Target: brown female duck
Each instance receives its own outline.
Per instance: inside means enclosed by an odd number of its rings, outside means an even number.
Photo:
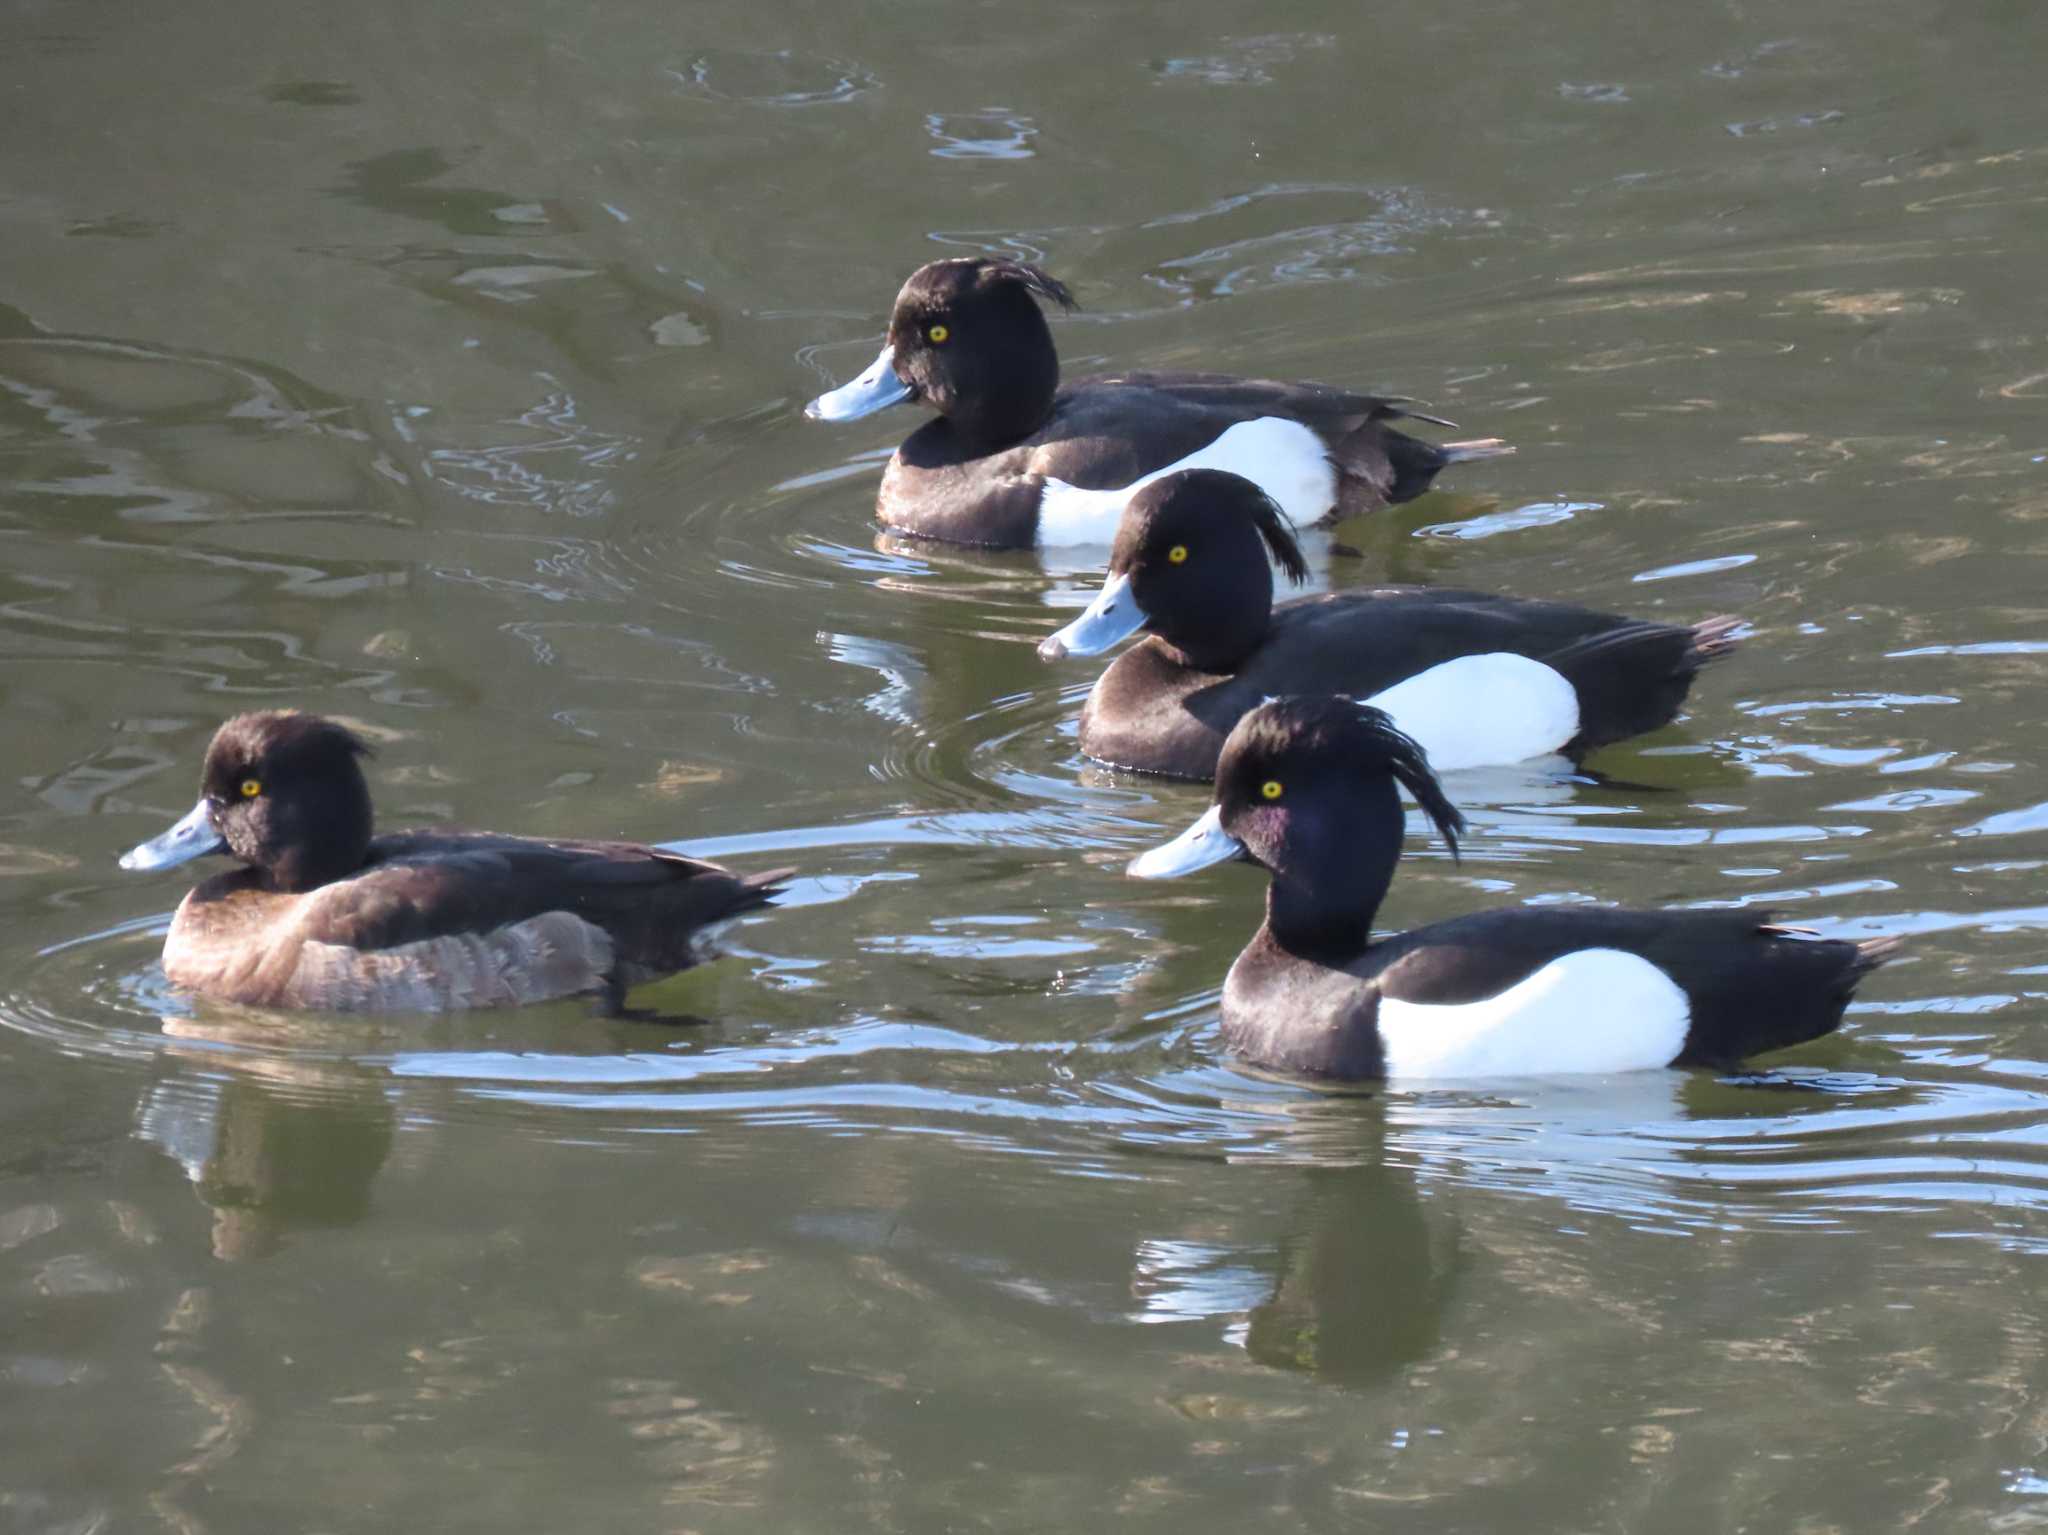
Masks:
[[[770,902],[787,870],[751,876],[637,843],[558,841],[439,829],[373,835],[370,795],[358,760],[370,750],[359,736],[331,720],[298,712],[258,712],[232,718],[218,730],[206,754],[199,802],[174,828],[122,856],[126,870],[155,870],[221,851],[244,866],[208,879],[188,893],[175,915],[162,958],[170,981],[208,996],[250,1005],[360,1011],[464,1009],[591,995],[616,1011],[628,987],[688,967],[709,955],[710,926]]]

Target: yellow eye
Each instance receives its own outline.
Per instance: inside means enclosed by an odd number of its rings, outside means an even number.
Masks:
[[[1185,563],[1190,553],[1186,545],[1178,544],[1169,548],[1168,555],[1169,562],[1175,564]]]
[[[1284,791],[1282,783],[1277,780],[1267,780],[1261,785],[1260,792],[1263,798],[1269,801],[1276,800],[1281,797]]]
[[[259,796],[262,791],[262,784],[258,779],[252,778],[242,780],[239,786],[239,792],[245,798],[253,798]]]
[[[950,338],[950,328],[943,324],[937,324],[930,327],[927,332],[927,339],[934,344],[943,344]]]

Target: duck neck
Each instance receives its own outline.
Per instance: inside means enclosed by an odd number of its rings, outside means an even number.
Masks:
[[[1059,362],[1051,330],[1035,301],[1021,286],[1006,285],[995,309],[990,312],[991,332],[970,354],[960,357],[958,370],[931,398],[960,442],[964,457],[979,457],[1011,445],[1037,432],[1051,416],[1059,380]]]
[[[1294,955],[1328,964],[1341,964],[1361,954],[1370,945],[1372,921],[1390,885],[1399,856],[1405,821],[1398,795],[1390,779],[1367,790],[1364,804],[1349,809],[1340,821],[1299,824],[1292,828],[1283,861],[1273,868],[1267,899],[1266,927],[1275,943]]]
[[[359,773],[352,772],[320,801],[318,813],[292,817],[295,824],[280,827],[272,842],[276,850],[259,863],[270,888],[287,893],[304,893],[357,873],[365,862],[372,836],[372,809],[368,790]]]
[[[1021,352],[987,374],[972,395],[953,404],[944,417],[959,441],[965,457],[982,457],[1023,440],[1043,427],[1051,414],[1058,385],[1058,361],[1048,334],[1041,356],[1032,351]]]

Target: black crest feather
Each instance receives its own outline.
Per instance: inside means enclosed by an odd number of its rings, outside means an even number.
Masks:
[[[1388,769],[1411,793],[1447,843],[1455,858],[1459,853],[1458,838],[1466,829],[1465,819],[1448,798],[1421,745],[1399,729],[1384,711],[1363,703],[1357,707],[1373,751],[1382,756]]]
[[[375,749],[364,737],[340,722],[323,716],[299,711],[281,711],[271,715],[267,729],[259,732],[271,749],[314,755],[327,754],[338,757],[375,757]]]
[[[1275,561],[1294,585],[1301,585],[1308,577],[1308,565],[1295,533],[1275,501],[1262,492],[1256,492],[1251,499],[1251,517]]]
[[[208,767],[270,761],[295,765],[342,762],[376,755],[370,743],[348,727],[322,716],[293,710],[247,712],[227,720],[216,733],[207,753]]]
[[[1058,304],[1065,311],[1075,311],[1079,306],[1066,285],[1036,265],[1009,259],[991,260],[982,270],[982,282],[1015,281],[1046,301]]]

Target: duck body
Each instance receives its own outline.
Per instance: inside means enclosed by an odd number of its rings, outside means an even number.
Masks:
[[[918,429],[891,457],[878,496],[877,519],[897,532],[954,543],[1009,547],[1111,543],[1127,497],[1157,476],[1197,468],[1229,469],[1259,485],[1296,527],[1309,526],[1415,498],[1449,463],[1494,455],[1490,444],[1432,445],[1389,426],[1407,413],[1394,401],[1310,385],[1197,374],[1138,373],[1085,379],[1059,392],[1046,423],[1022,442],[983,453],[941,417]]]
[[[1239,719],[1266,698],[1289,692],[1334,692],[1380,703],[1429,745],[1445,771],[1513,762],[1553,752],[1577,759],[1601,746],[1660,727],[1674,719],[1698,670],[1726,647],[1735,622],[1723,619],[1689,627],[1635,621],[1564,604],[1447,589],[1392,585],[1299,599],[1276,606],[1264,641],[1235,671],[1214,673],[1187,664],[1170,642],[1151,635],[1115,660],[1093,687],[1081,714],[1079,746],[1088,755],[1113,766],[1196,780],[1212,779],[1224,741]]]
[[[369,796],[356,760],[367,748],[343,727],[307,714],[242,715],[224,725],[209,750],[201,800],[173,831],[128,853],[123,866],[149,870],[221,850],[245,865],[199,883],[180,903],[165,943],[163,965],[171,982],[214,999],[255,1006],[343,1011],[432,1011],[504,1006],[587,995],[616,1010],[628,988],[709,958],[714,926],[771,901],[786,870],[753,877],[635,842],[561,841],[442,829],[371,835]]]
[[[1699,669],[1734,646],[1738,623],[1724,616],[1688,626],[1634,620],[1561,603],[1449,589],[1386,585],[1274,603],[1269,552],[1291,576],[1306,568],[1291,535],[1254,486],[1228,474],[1194,470],[1157,480],[1130,500],[1102,593],[1082,617],[1041,646],[1041,655],[1094,654],[1141,628],[1151,632],[1104,670],[1082,710],[1079,740],[1083,752],[1113,766],[1199,780],[1212,778],[1225,740],[1240,719],[1267,697],[1293,693],[1336,693],[1373,701],[1420,741],[1440,771],[1501,764],[1558,752],[1576,759],[1601,746],[1660,727],[1676,716]]]
[[[807,412],[820,419],[851,419],[900,401],[917,399],[940,412],[905,441],[891,458],[878,493],[877,518],[899,534],[998,548],[1111,542],[1125,499],[1151,476],[1188,468],[1227,468],[1259,483],[1295,525],[1306,525],[1414,498],[1449,464],[1512,451],[1493,439],[1436,446],[1390,425],[1403,417],[1438,421],[1406,409],[1403,401],[1316,385],[1198,373],[1137,372],[1089,377],[1061,389],[1053,339],[1033,295],[1072,307],[1065,287],[1024,263],[967,258],[930,263],[912,276],[897,299],[884,352],[861,378],[812,402]]]
[[[1349,958],[1294,953],[1264,924],[1228,971],[1222,1002],[1222,1034],[1232,1050],[1267,1067],[1331,1078],[1446,1079],[1624,1071],[1670,1066],[1728,1067],[1752,1055],[1796,1045],[1834,1031],[1859,979],[1882,961],[1890,946],[1799,938],[1749,913],[1669,912],[1576,907],[1501,909],[1470,914],[1369,943]]]
[[[595,995],[617,1005],[627,988],[689,967],[712,955],[712,927],[771,900],[773,878],[749,880],[707,863],[630,842],[551,842],[436,828],[376,837],[359,871],[300,894],[267,889],[261,871],[247,867],[212,877],[186,894],[163,950],[166,975],[173,983],[214,998],[255,1006],[371,1012],[463,1010]]]
[[[1222,1031],[1229,1048],[1260,1066],[1329,1078],[1423,1080],[1631,1071],[1669,1066],[1721,1066],[1835,1030],[1859,981],[1893,952],[1896,940],[1853,942],[1807,938],[1751,913],[1539,906],[1482,911],[1373,941],[1372,924],[1399,858],[1405,818],[1394,785],[1405,785],[1455,850],[1462,824],[1419,746],[1378,709],[1343,698],[1299,696],[1265,701],[1234,727],[1218,765],[1215,804],[1187,833],[1132,862],[1133,875],[1170,878],[1231,857],[1257,862],[1270,873],[1265,920],[1228,971],[1222,998]]]

